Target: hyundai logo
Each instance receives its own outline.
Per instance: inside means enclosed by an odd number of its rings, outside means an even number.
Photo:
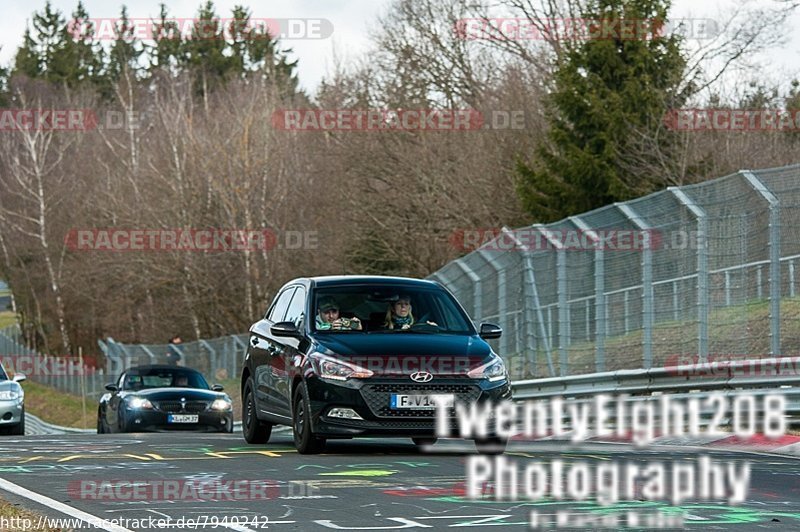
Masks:
[[[424,383],[429,382],[433,379],[433,375],[431,373],[423,371],[419,371],[411,374],[410,377],[414,382]]]

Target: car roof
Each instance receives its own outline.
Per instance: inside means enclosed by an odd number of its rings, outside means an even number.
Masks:
[[[197,369],[181,366],[169,365],[163,364],[161,365],[146,365],[134,366],[126,369],[125,372],[138,371],[163,370],[175,370],[190,371],[200,373]]]
[[[398,285],[426,287],[439,287],[440,285],[436,282],[423,279],[395,276],[361,275],[332,275],[330,276],[320,276],[297,279],[291,282],[298,282],[305,281],[315,286],[321,287],[326,286],[349,285],[353,284]]]

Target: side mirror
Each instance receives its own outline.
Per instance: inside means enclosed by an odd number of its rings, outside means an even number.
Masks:
[[[493,339],[500,338],[502,334],[502,328],[495,324],[489,323],[480,323],[480,329],[479,336],[484,339]]]
[[[279,337],[300,337],[301,335],[293,321],[285,321],[273,324],[270,329],[270,333],[274,336]]]
[[[212,391],[221,392],[225,389],[224,388],[222,385],[218,384],[215,384],[211,386],[211,389]]]
[[[118,388],[116,384],[110,383],[105,385],[105,388],[107,391],[114,392],[118,391]]]
[[[25,375],[21,373],[18,373],[14,375],[13,380],[15,382],[21,382],[26,380],[26,375]]]

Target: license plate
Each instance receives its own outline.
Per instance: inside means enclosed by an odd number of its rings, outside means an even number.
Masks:
[[[446,407],[452,407],[454,404],[454,394],[426,395],[415,395],[391,394],[391,409],[436,409],[436,403],[433,398],[444,398]]]
[[[197,423],[199,420],[199,415],[190,415],[176,414],[168,415],[168,423]]]

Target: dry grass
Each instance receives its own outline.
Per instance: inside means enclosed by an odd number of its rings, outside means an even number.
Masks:
[[[754,358],[765,357],[770,351],[770,310],[769,301],[763,300],[746,304],[717,309],[709,313],[709,353],[721,356],[746,354]],[[698,349],[697,340],[698,323],[694,320],[662,321],[653,327],[652,342],[653,367],[662,367],[673,357],[679,354],[696,354]],[[610,337],[605,340],[606,370],[634,369],[643,367],[643,333],[640,328],[627,334]],[[783,355],[800,355],[800,297],[781,299],[781,346]],[[595,344],[591,342],[572,343],[568,348],[568,374],[572,375],[595,372]],[[535,353],[535,362],[525,361],[520,357],[512,357],[510,370],[513,378],[536,378],[549,376],[545,351]],[[552,352],[553,363],[557,376],[559,373],[559,352],[555,345]]]
[[[27,380],[22,383],[25,394],[25,410],[47,422],[63,426],[79,428],[96,428],[96,418],[97,404],[95,400],[87,398],[86,403],[86,417],[83,416],[81,397],[60,391],[56,389]]]
[[[36,527],[41,517],[40,515],[4,500],[0,497],[0,516],[10,521],[1,529],[5,532],[21,532],[34,530],[44,532],[62,532],[61,528],[53,528],[45,526],[40,528]],[[24,526],[24,519],[30,520],[31,526]],[[18,526],[8,526],[12,524],[18,524]]]

